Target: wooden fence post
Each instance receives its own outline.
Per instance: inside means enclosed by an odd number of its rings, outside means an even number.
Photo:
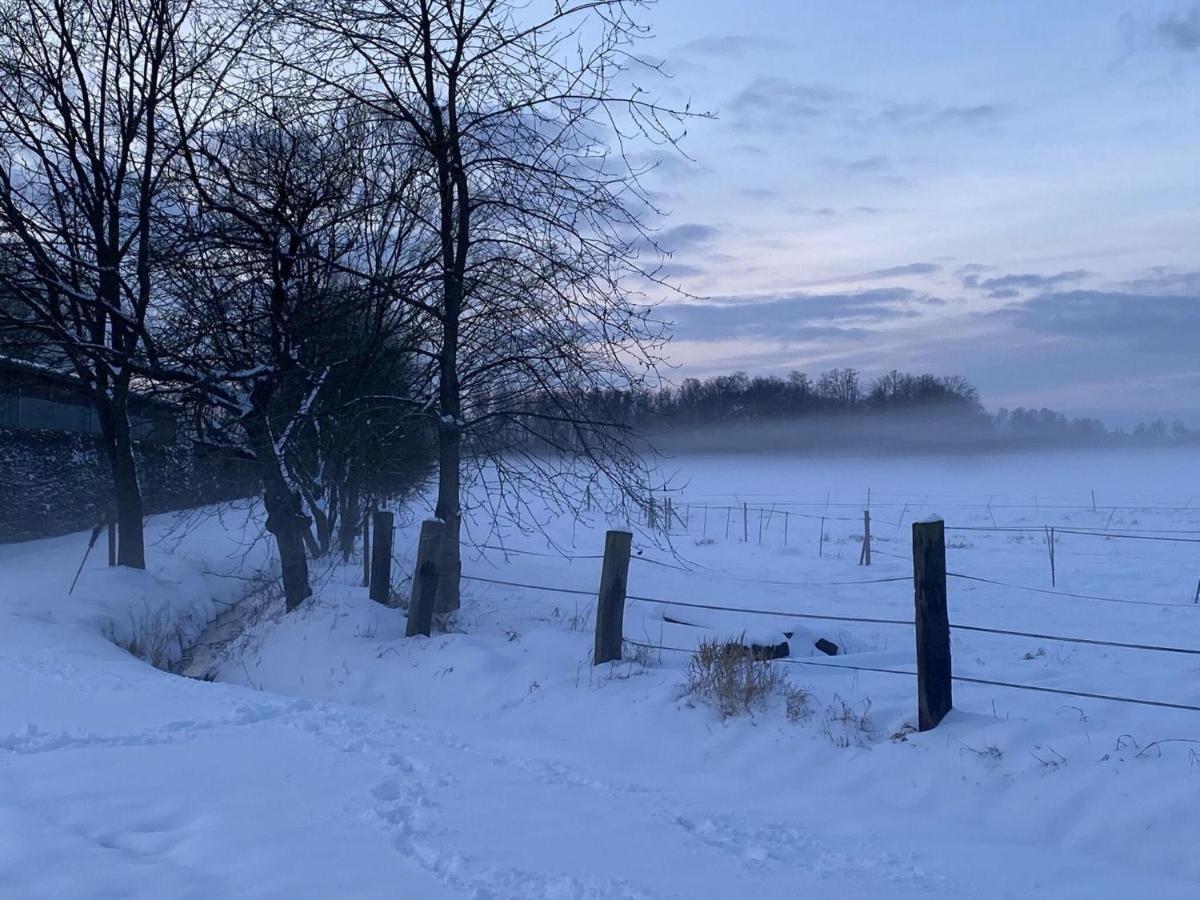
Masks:
[[[821,517],[819,543],[819,558],[823,558],[823,547],[825,540],[825,517]]]
[[[913,523],[913,560],[918,706],[918,729],[923,732],[935,728],[952,707],[952,670],[947,598],[944,523],[941,519]]]
[[[744,500],[743,505],[743,542],[748,543],[748,504]]]
[[[1052,587],[1056,587],[1056,572],[1055,549],[1055,531],[1053,527],[1045,526],[1045,530],[1052,581]]]
[[[419,634],[427,637],[431,635],[439,572],[438,568],[446,526],[442,520],[435,519],[423,521],[420,533],[416,564],[414,571],[407,621],[406,636],[411,637]]]
[[[622,659],[623,629],[623,618],[631,551],[632,533],[623,531],[607,531],[604,556],[598,599],[593,666]]]
[[[371,599],[387,606],[390,600],[391,570],[394,518],[393,513],[386,511],[375,511],[373,515],[374,544],[371,557],[370,589],[369,594]]]
[[[363,551],[363,587],[369,587],[371,578],[370,531],[370,511],[365,509],[363,513],[362,533]]]
[[[107,517],[107,541],[108,563],[108,567],[115,567],[117,563],[117,530],[115,513],[110,512]]]
[[[869,510],[864,510],[863,542],[859,565],[871,566],[871,546],[870,515]]]
[[[789,521],[789,513],[785,510],[783,514],[784,518],[784,547],[786,548],[788,545]]]

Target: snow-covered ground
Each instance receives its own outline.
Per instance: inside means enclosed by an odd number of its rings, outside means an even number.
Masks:
[[[404,613],[369,602],[357,563],[319,569],[317,597],[290,618],[258,621],[223,655],[213,684],[161,673],[115,647],[150,617],[178,629],[170,657],[231,603],[257,587],[256,574],[268,561],[254,516],[246,509],[153,520],[148,574],[108,570],[97,546],[72,597],[66,596],[86,535],[0,547],[0,892],[15,897],[368,897],[573,898],[812,897],[1194,897],[1200,887],[1200,712],[956,683],[956,711],[934,732],[915,735],[915,681],[909,676],[831,669],[838,664],[911,671],[913,632],[904,626],[799,619],[795,614],[912,620],[910,572],[908,522],[937,513],[951,526],[1105,531],[1130,537],[1057,534],[1057,595],[952,578],[951,621],[960,625],[1199,649],[1200,504],[1189,497],[1200,463],[1181,454],[1042,455],[925,460],[736,458],[676,459],[678,522],[669,542],[637,527],[629,593],[676,604],[629,601],[625,637],[645,643],[690,649],[704,636],[793,632],[791,663],[777,663],[809,697],[808,714],[789,719],[782,698],[748,717],[726,719],[682,692],[687,656],[667,651],[596,669],[590,666],[594,601],[606,522],[550,520],[541,534],[495,533],[465,558],[466,600],[455,632],[406,641]],[[1200,656],[958,631],[952,636],[956,674],[983,679],[1200,706]],[[950,570],[1012,585],[1051,589],[1045,531],[949,531]],[[408,572],[421,512],[413,510],[395,536],[399,571]],[[859,567],[861,510],[871,489],[874,565]],[[818,636],[836,641],[847,655],[831,661],[808,646]],[[776,617],[699,610],[682,603],[781,611]],[[499,581],[564,588],[572,594],[495,584]]]

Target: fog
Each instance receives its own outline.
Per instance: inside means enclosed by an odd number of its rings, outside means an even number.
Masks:
[[[1068,427],[1009,428],[986,416],[970,417],[934,411],[875,415],[832,414],[759,422],[672,426],[670,422],[644,435],[657,451],[668,454],[782,453],[860,455],[987,454],[1041,450],[1171,449],[1187,442],[1168,433],[1135,435],[1117,432],[1075,431]]]

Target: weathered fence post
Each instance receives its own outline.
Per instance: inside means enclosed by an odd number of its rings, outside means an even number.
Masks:
[[[111,512],[106,516],[107,536],[108,567],[114,567],[117,565],[117,535],[116,518],[115,513]]]
[[[918,729],[923,732],[935,728],[952,707],[952,671],[947,599],[944,522],[939,519],[913,523],[913,563],[918,703]]]
[[[1052,587],[1056,587],[1056,572],[1055,549],[1055,531],[1053,527],[1045,526],[1045,530],[1052,581]]]
[[[825,540],[825,517],[821,517],[819,543],[819,558],[823,558],[823,547]]]
[[[788,545],[789,523],[789,513],[785,510],[783,514],[784,518],[784,547],[786,548]]]
[[[370,514],[369,510],[364,510],[362,528],[363,556],[363,587],[369,587],[371,579],[370,529]]]
[[[623,618],[631,551],[632,533],[623,531],[607,531],[604,556],[598,599],[593,666],[622,659],[623,627]]]
[[[864,510],[863,541],[859,565],[871,566],[871,546],[870,515],[869,510]]]
[[[375,511],[373,517],[374,545],[372,549],[369,597],[374,601],[387,605],[390,599],[391,570],[394,518],[393,513],[386,511]]]
[[[748,504],[744,500],[743,505],[743,542],[748,543]]]
[[[411,591],[406,632],[407,637],[418,635],[431,636],[439,573],[438,567],[446,528],[444,521],[434,519],[423,521],[421,529]]]

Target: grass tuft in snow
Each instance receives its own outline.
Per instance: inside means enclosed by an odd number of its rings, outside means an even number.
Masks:
[[[874,726],[870,718],[871,701],[866,697],[858,707],[852,706],[839,696],[835,696],[832,702],[824,709],[821,731],[835,746],[843,748],[857,747],[866,748],[874,733]]]
[[[686,672],[685,695],[695,697],[711,704],[723,719],[743,715],[750,715],[766,706],[773,697],[785,696],[789,719],[802,720],[810,714],[807,693],[790,685],[784,675],[768,661],[756,659],[751,648],[742,641],[725,641],[710,639],[702,642],[690,662]]]
[[[111,620],[103,627],[103,634],[109,641],[152,666],[163,671],[172,671],[174,665],[184,656],[186,630],[185,623],[177,619],[170,605],[164,603],[155,608],[146,605],[139,611],[129,611],[127,625]]]

